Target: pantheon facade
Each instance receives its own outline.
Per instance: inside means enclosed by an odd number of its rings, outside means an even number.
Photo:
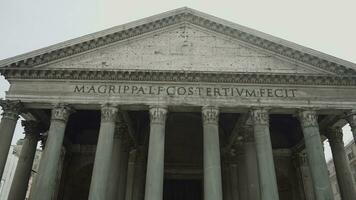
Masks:
[[[340,192],[344,200],[356,200],[355,189],[343,145],[341,127],[348,123],[356,136],[356,65],[331,56],[189,8],[181,8],[71,40],[1,61],[0,72],[11,84],[5,100],[1,100],[3,115],[0,126],[0,174],[2,174],[16,123],[20,115],[24,120],[25,140],[9,195],[9,200],[24,200],[37,143],[41,141],[44,150],[36,176],[31,186],[30,200],[68,199],[115,200],[289,200],[331,200],[333,197],[323,150],[323,141],[328,138],[332,149]]]

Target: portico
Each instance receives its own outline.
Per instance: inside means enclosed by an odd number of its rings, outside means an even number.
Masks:
[[[37,132],[48,132],[37,178],[31,191],[31,199],[88,199],[163,200],[175,198],[179,200],[215,200],[260,199],[264,200],[291,199],[333,199],[322,146],[324,130],[354,122],[356,103],[356,67],[351,63],[329,59],[326,55],[268,37],[258,32],[230,24],[224,21],[190,9],[184,8],[140,21],[121,28],[104,31],[93,41],[95,34],[62,48],[39,55],[30,54],[25,59],[15,58],[0,62],[0,71],[12,85],[1,105],[4,111],[0,133],[1,141],[0,159],[7,154],[16,121],[20,114],[25,120],[38,123],[45,129]],[[345,170],[345,160],[339,146],[335,145],[336,165]],[[355,189],[350,187],[344,190],[346,197],[354,198]],[[346,184],[351,181],[344,175],[338,174],[338,181]],[[25,176],[16,186],[24,189],[27,184]],[[325,134],[336,138],[342,133]],[[306,155],[307,163],[298,162]],[[32,154],[32,149],[20,154]],[[27,166],[17,171],[29,171]],[[66,153],[61,160],[62,147]],[[1,170],[5,162],[0,160]]]

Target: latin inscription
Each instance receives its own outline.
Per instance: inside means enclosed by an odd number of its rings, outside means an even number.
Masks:
[[[75,85],[73,89],[73,93],[99,94],[116,95],[148,95],[171,96],[189,96],[212,97],[267,97],[288,98],[292,98],[296,97],[297,89],[275,88],[264,88],[232,87],[216,87],[182,86],[177,86],[141,85],[105,85],[107,84],[99,85]]]

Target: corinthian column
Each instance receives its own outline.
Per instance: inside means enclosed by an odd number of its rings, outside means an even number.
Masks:
[[[56,179],[60,158],[61,150],[63,142],[66,125],[70,114],[71,114],[72,110],[68,107],[64,105],[60,104],[55,106],[52,110],[51,122],[45,147],[40,163],[39,168],[38,177],[36,183],[35,190],[33,198],[35,200],[47,200],[51,199],[52,195],[55,191],[56,187]]]
[[[266,109],[260,108],[262,109],[255,109],[251,111],[251,115],[253,127],[256,149],[258,165],[259,173],[260,196],[262,200],[279,200],[278,190],[275,171],[272,148],[270,136],[269,125],[269,115]]]
[[[162,200],[163,196],[163,189],[164,167],[164,155],[165,133],[165,126],[167,110],[165,107],[156,106],[152,106],[149,111],[150,117],[150,128],[149,145],[147,167],[146,179],[145,192],[145,200]]]
[[[221,173],[220,158],[219,135],[219,128],[218,126],[219,112],[218,108],[210,106],[206,106],[202,108],[203,130],[203,147],[204,169],[204,200],[222,200],[222,190]]]
[[[25,199],[26,194],[28,186],[28,182],[30,177],[34,158],[36,152],[37,142],[38,144],[40,130],[38,122],[34,121],[22,121],[22,125],[25,131],[25,136],[22,147],[14,177],[12,182],[11,187],[9,194],[8,199],[15,200],[21,200]]]
[[[243,164],[246,165],[247,177],[246,181],[248,194],[248,199],[251,200],[256,200],[260,199],[259,180],[258,164],[257,160],[256,151],[256,146],[254,137],[253,132],[253,128],[250,124],[243,127],[243,142],[244,140],[243,146],[245,155],[244,156],[245,159]]]
[[[110,172],[108,188],[107,189],[107,200],[125,199],[126,188],[127,172],[129,153],[130,143],[130,139],[128,134],[127,125],[122,118],[121,115],[118,115],[118,119],[116,125],[116,130],[114,135],[114,139],[113,150],[110,168],[111,168]]]
[[[107,199],[107,193],[108,183],[110,172],[110,167],[112,156],[113,146],[114,140],[115,124],[118,112],[118,108],[107,104],[102,106],[101,113],[101,121],[98,140],[95,157],[94,165],[93,169],[89,195],[89,200],[100,200]]]
[[[11,142],[19,115],[23,107],[20,101],[16,101],[0,100],[0,106],[1,106],[3,110],[2,117],[0,125],[0,177],[2,177],[3,172],[6,162],[11,143]]]
[[[316,197],[317,200],[329,200],[333,199],[333,195],[329,178],[327,167],[325,160],[324,154],[319,131],[316,112],[312,110],[304,110],[299,112],[299,119],[300,119],[303,132],[307,155],[308,162],[311,172],[313,182],[313,186]]]
[[[356,140],[356,110],[352,110],[347,116],[347,118],[346,118],[351,128],[351,129],[353,136],[355,142]]]
[[[328,137],[332,152],[335,168],[337,178],[341,196],[343,200],[354,200],[356,199],[356,195],[353,178],[350,167],[348,159],[347,159],[345,150],[344,146],[342,129],[340,128],[331,128],[333,129],[328,129],[326,135]]]

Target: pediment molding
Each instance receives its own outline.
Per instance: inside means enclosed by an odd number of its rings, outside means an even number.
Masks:
[[[215,72],[187,71],[141,71],[135,71],[123,70],[119,71],[107,70],[106,71],[98,70],[62,69],[31,69],[9,68],[0,69],[0,73],[9,79],[41,79],[48,80],[52,79],[57,80],[85,80],[108,81],[140,81],[177,82],[196,82],[219,83],[257,84],[272,84],[295,85],[303,85],[348,86],[356,86],[356,76],[343,76],[321,75],[280,74],[252,73]]]
[[[108,31],[107,35],[99,32],[95,35],[94,39],[80,40],[80,42],[71,41],[70,45],[60,45],[56,48],[55,46],[48,49],[44,49],[41,53],[25,55],[8,59],[0,62],[0,67],[11,68],[30,68],[46,64],[71,56],[85,52],[114,43],[120,41],[126,40],[140,35],[154,31],[180,23],[188,23],[199,26],[212,31],[217,32],[272,52],[278,55],[310,65],[337,75],[356,75],[356,71],[354,67],[348,66],[332,61],[336,59],[325,59],[302,51],[271,40],[266,36],[265,38],[234,27],[231,23],[222,23],[222,21],[199,12],[188,8],[184,8],[162,14],[155,18],[153,17],[141,20],[128,26],[123,25],[116,31]]]

